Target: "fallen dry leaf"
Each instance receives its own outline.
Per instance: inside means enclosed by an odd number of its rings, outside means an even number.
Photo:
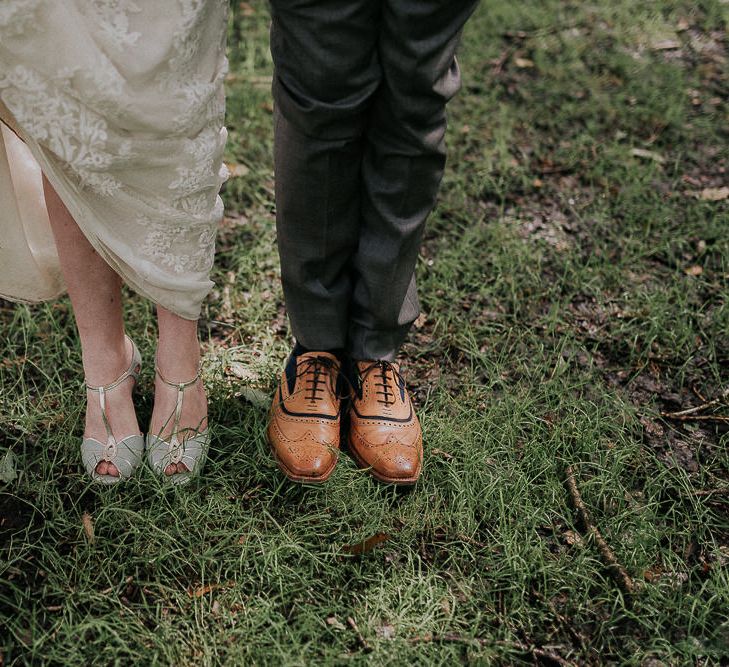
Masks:
[[[226,371],[237,378],[243,380],[251,382],[257,380],[258,378],[257,374],[241,362],[234,361],[228,364]]]
[[[8,450],[4,455],[0,456],[0,482],[8,483],[13,481],[18,477],[16,459],[12,451]]]
[[[571,530],[567,530],[563,533],[563,537],[566,543],[572,545],[581,545],[583,540],[580,534]]]
[[[28,358],[27,356],[19,356],[11,359],[9,358],[3,359],[0,363],[3,367],[9,368],[15,366],[22,366],[27,362]]]
[[[652,49],[657,51],[664,50],[673,50],[681,48],[681,44],[678,40],[672,39],[664,39],[653,43],[651,46]]]
[[[239,391],[235,394],[246,400],[256,407],[261,409],[269,407],[271,399],[270,395],[268,393],[254,387],[244,386],[240,387]]]
[[[250,172],[250,168],[243,164],[233,163],[227,163],[226,166],[229,172],[230,178],[233,178],[245,176]]]
[[[334,616],[330,616],[326,618],[326,623],[330,626],[338,630],[347,630],[343,623]]]
[[[211,592],[216,589],[220,587],[220,584],[207,584],[209,585],[199,587],[193,590],[188,590],[188,595],[193,598],[199,598],[206,594]]]
[[[342,550],[346,553],[353,555],[361,555],[367,553],[379,544],[391,538],[389,534],[383,533],[377,533],[361,542],[345,546]]]
[[[725,187],[715,188],[706,188],[701,191],[698,196],[700,200],[709,201],[718,201],[723,200],[729,198],[729,187]]]
[[[90,544],[93,544],[95,539],[93,523],[91,515],[87,512],[82,513],[82,522],[84,531],[88,540]]]
[[[514,64],[519,68],[529,68],[534,67],[534,62],[531,60],[526,58],[516,57],[514,60]]]
[[[380,637],[384,639],[393,639],[396,633],[395,628],[393,625],[386,623],[376,629],[376,634]]]
[[[653,151],[648,150],[639,148],[632,148],[631,151],[631,155],[643,158],[652,160],[662,165],[665,161],[665,158],[661,155]]]

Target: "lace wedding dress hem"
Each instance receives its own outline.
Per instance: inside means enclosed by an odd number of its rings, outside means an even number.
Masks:
[[[56,297],[64,290],[43,195],[42,174],[46,176],[92,246],[134,290],[186,319],[198,319],[202,301],[213,286],[209,276],[213,262],[216,231],[223,212],[218,192],[227,175],[221,159],[225,142],[223,82],[227,67],[224,51],[228,3],[224,0],[160,0],[154,3],[138,3],[131,0],[4,0],[0,7],[0,118],[0,202],[0,295],[13,300],[35,302]]]

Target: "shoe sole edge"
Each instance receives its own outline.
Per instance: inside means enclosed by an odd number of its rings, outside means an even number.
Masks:
[[[355,446],[353,447],[350,437],[347,441],[349,451],[355,461],[361,470],[368,472],[374,478],[381,483],[390,484],[398,486],[414,486],[420,478],[422,473],[422,463],[419,468],[417,474],[411,477],[405,478],[391,478],[376,471],[374,467],[365,463],[358,453]]]

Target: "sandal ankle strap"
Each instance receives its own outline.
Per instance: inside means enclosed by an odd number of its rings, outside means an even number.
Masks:
[[[171,387],[183,390],[188,387],[193,385],[200,379],[201,375],[201,368],[199,368],[195,376],[190,380],[183,382],[173,382],[165,378],[160,369],[156,363],[155,367],[155,371],[157,375],[162,381],[164,383]]]
[[[109,384],[96,386],[85,383],[87,389],[98,393],[107,392],[117,387],[131,376],[137,382],[141,368],[140,355],[137,347],[133,340],[127,336],[124,338],[131,343],[132,351],[132,357],[129,368],[122,373],[118,378]]]

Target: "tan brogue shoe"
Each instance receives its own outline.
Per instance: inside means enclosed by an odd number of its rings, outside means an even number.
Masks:
[[[329,478],[337,463],[340,443],[341,403],[337,388],[341,364],[334,355],[324,352],[308,352],[291,356],[284,371],[271,408],[267,437],[279,467],[289,479],[299,482],[324,482]]]
[[[348,442],[350,450],[359,464],[364,467],[379,481],[402,485],[415,484],[421,472],[423,456],[422,432],[415,410],[397,365],[386,361],[360,361],[356,364],[357,376],[349,413],[350,421]]]

